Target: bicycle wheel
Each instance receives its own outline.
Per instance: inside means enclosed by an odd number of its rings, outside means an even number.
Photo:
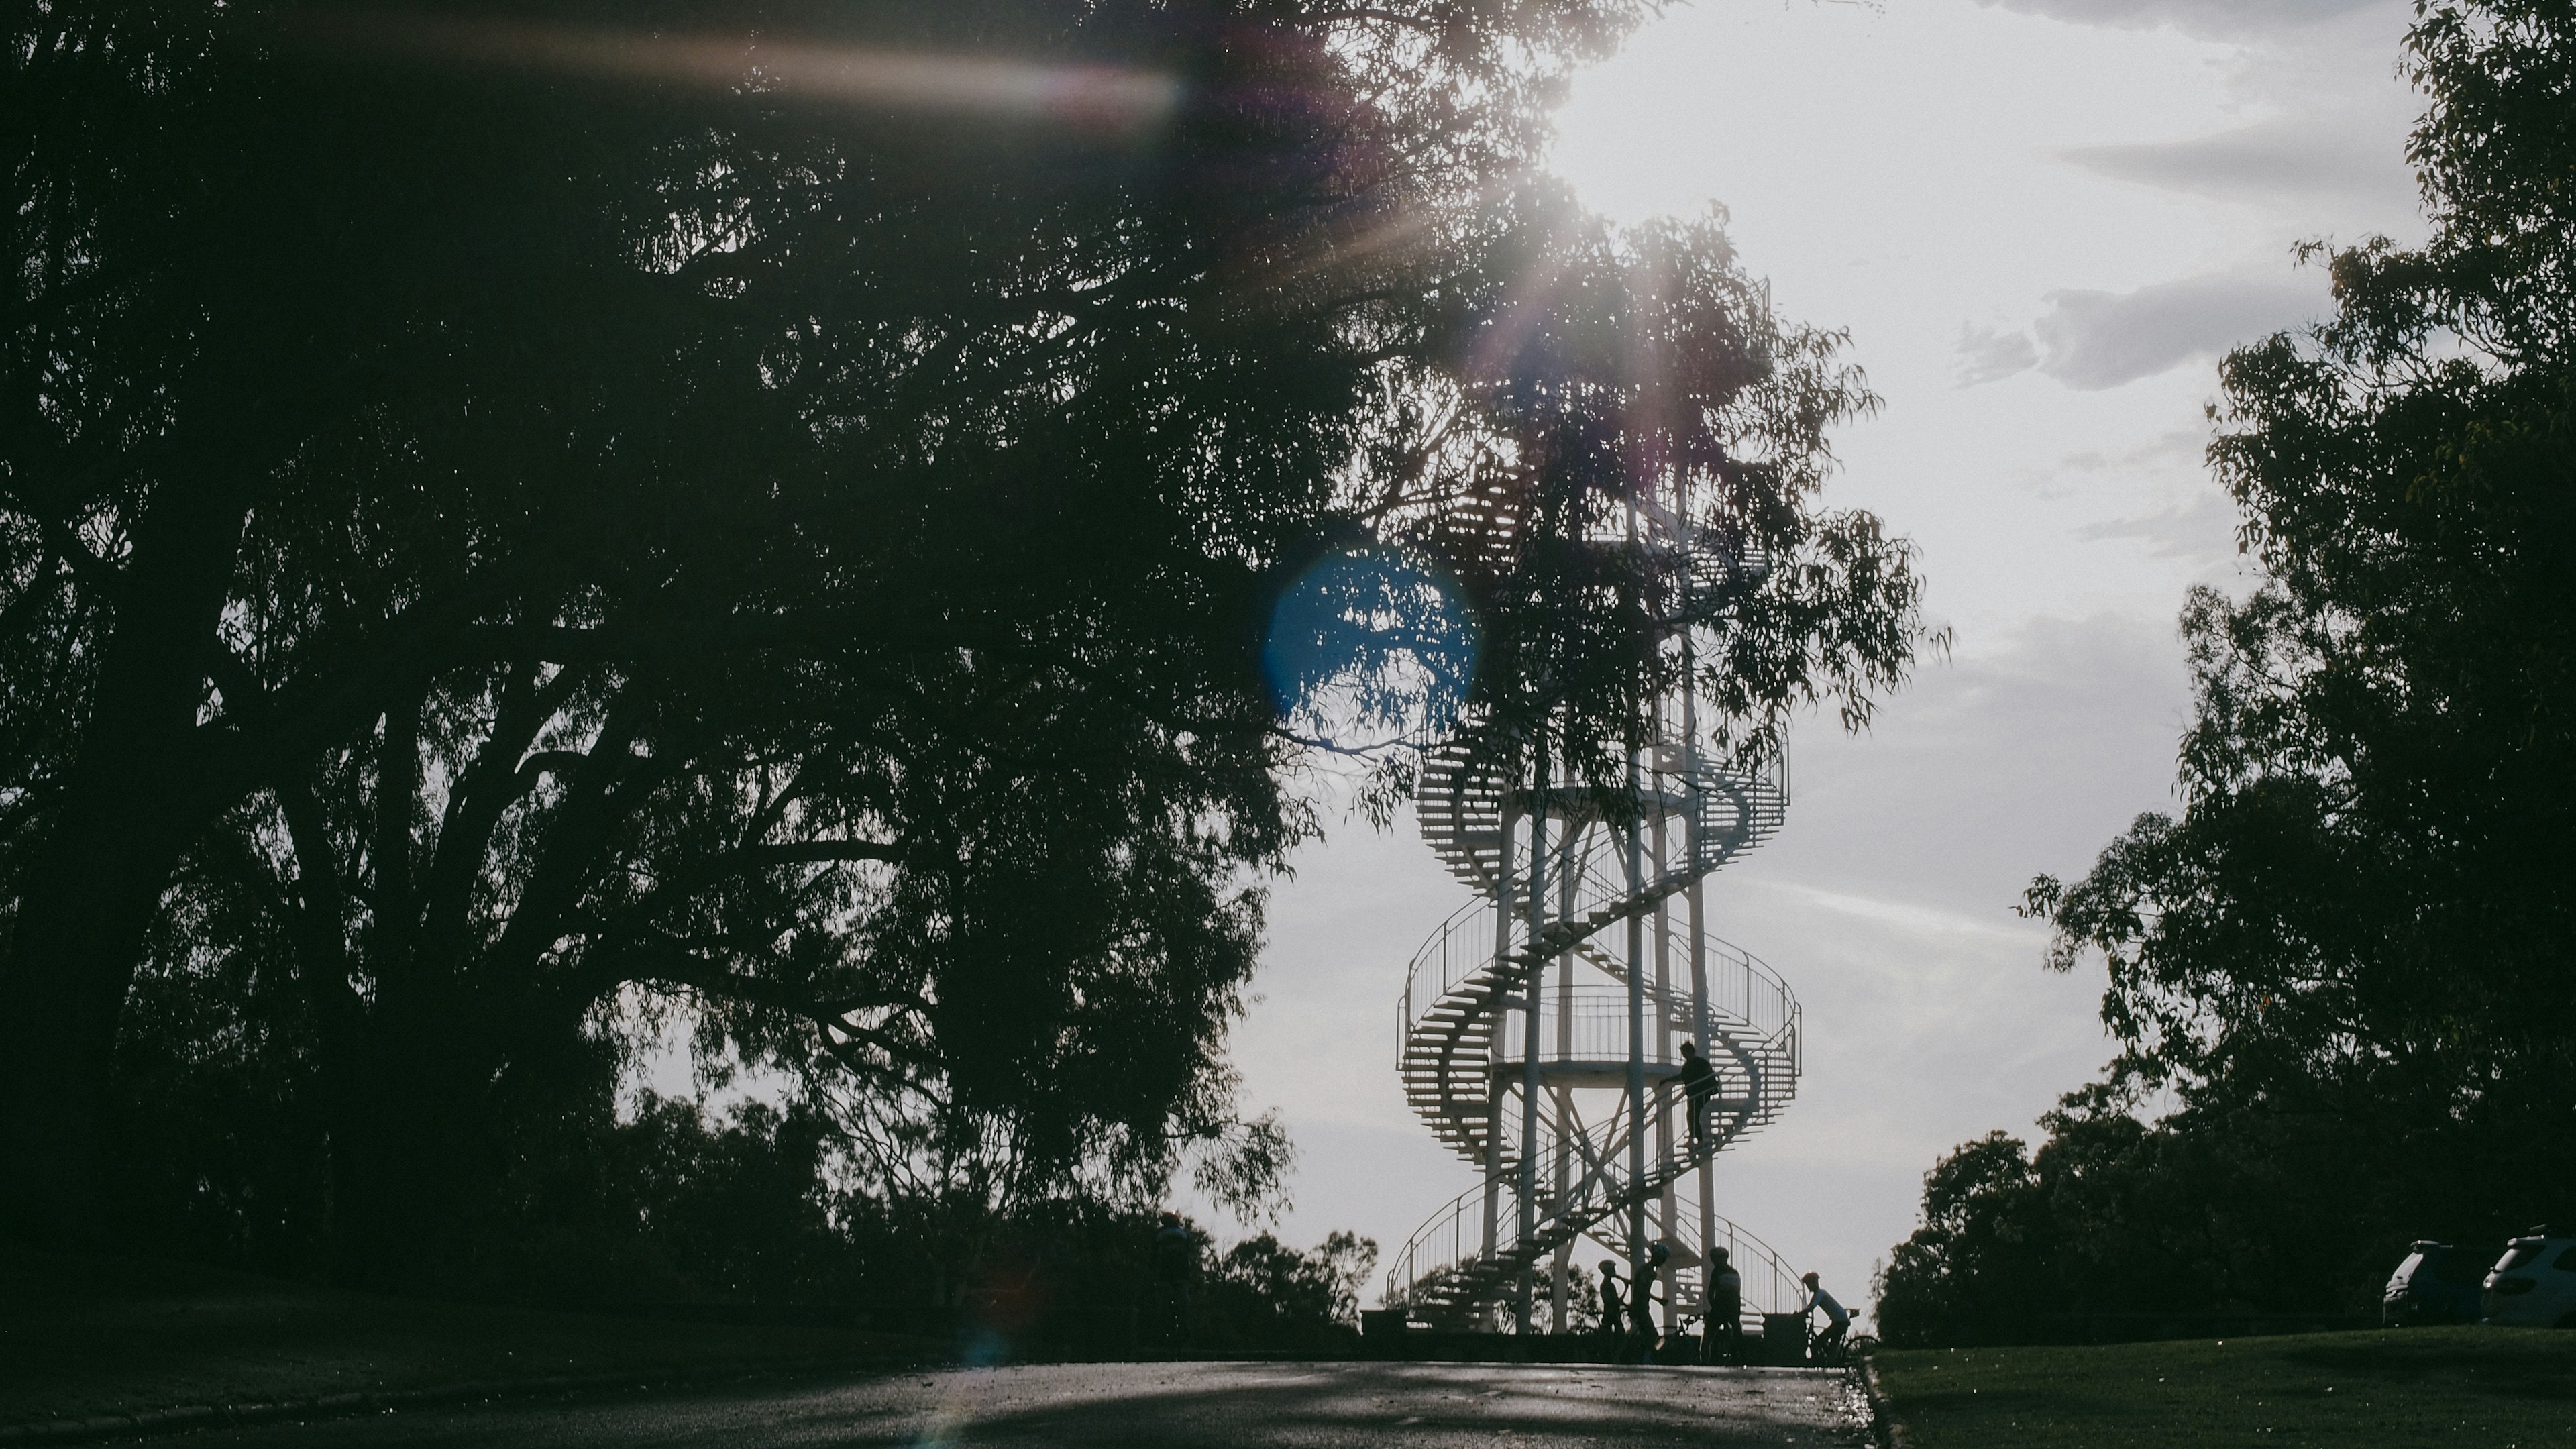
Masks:
[[[1852,1358],[1866,1358],[1875,1353],[1880,1345],[1879,1340],[1868,1334],[1861,1334],[1850,1337],[1845,1346],[1847,1355]]]

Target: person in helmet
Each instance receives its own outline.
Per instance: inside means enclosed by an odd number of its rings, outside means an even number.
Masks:
[[[1809,1292],[1801,1314],[1810,1314],[1820,1309],[1828,1316],[1828,1326],[1814,1339],[1814,1348],[1820,1352],[1842,1342],[1849,1328],[1850,1314],[1820,1284],[1819,1274],[1810,1270],[1800,1279]]]
[[[1727,1248],[1713,1248],[1710,1253],[1709,1286],[1705,1321],[1706,1342],[1711,1361],[1734,1362],[1742,1358],[1742,1277],[1733,1266]]]
[[[1198,1268],[1198,1240],[1176,1212],[1159,1212],[1149,1258],[1153,1320],[1150,1326],[1155,1339],[1166,1346],[1178,1346],[1187,1336],[1191,1292]]]
[[[1600,1266],[1601,1315],[1599,1329],[1609,1345],[1610,1362],[1623,1363],[1627,1361],[1626,1319],[1627,1307],[1615,1259],[1604,1259]]]
[[[1665,1266],[1672,1253],[1668,1243],[1657,1241],[1649,1245],[1643,1276],[1638,1279],[1635,1299],[1631,1306],[1636,1331],[1650,1359],[1660,1343],[1660,1333],[1654,1318],[1654,1287],[1664,1280]],[[1669,1282],[1665,1282],[1669,1301]]]

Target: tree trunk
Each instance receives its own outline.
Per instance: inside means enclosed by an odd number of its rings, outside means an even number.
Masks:
[[[371,850],[373,927],[364,940],[375,997],[358,1026],[333,1154],[335,1273],[352,1285],[392,1289],[446,1286],[468,1271],[482,1215],[505,1174],[491,1082],[510,1059],[478,968],[482,947],[471,927],[474,893],[497,826],[527,786],[516,773],[519,760],[548,714],[531,679],[520,675],[504,686],[495,725],[454,790],[427,860],[413,831],[422,802],[418,723],[425,696],[415,685],[388,712],[378,750]]]
[[[363,1026],[350,1083],[354,1098],[337,1115],[352,1129],[335,1136],[333,1162],[336,1204],[334,1255],[336,1276],[351,1285],[389,1289],[437,1287],[464,1266],[475,1218],[496,1180],[488,1097],[489,1054],[453,989],[428,992],[389,1012],[380,1006]]]
[[[99,1236],[100,1126],[120,1013],[154,915],[176,864],[207,823],[231,803],[191,766],[197,716],[251,495],[245,476],[216,473],[164,488],[139,520],[81,749],[50,825],[51,837],[25,876],[10,950],[0,966],[0,1134],[0,1222],[40,1241],[89,1241]]]

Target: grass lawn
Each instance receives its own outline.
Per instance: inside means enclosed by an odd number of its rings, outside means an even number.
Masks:
[[[2072,1347],[1881,1351],[1876,1361],[1883,1386],[1916,1449],[2132,1449],[2299,1444],[2345,1446],[2475,1445],[2485,1449],[2576,1447],[2576,1332],[2462,1327]]]
[[[632,1374],[638,1381],[727,1375],[779,1368],[873,1367],[922,1362],[944,1346],[886,1335],[804,1328],[722,1325],[542,1312],[382,1297],[169,1262],[0,1251],[0,1425],[202,1405],[228,1405]]]

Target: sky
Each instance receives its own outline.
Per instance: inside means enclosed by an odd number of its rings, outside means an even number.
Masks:
[[[1857,1307],[1876,1265],[1917,1225],[1922,1176],[1948,1150],[1997,1128],[2034,1139],[2034,1119],[2107,1062],[2099,966],[2060,976],[2043,969],[2044,930],[2011,912],[2033,874],[2075,877],[2138,812],[2172,808],[2173,759],[2190,700],[2174,618],[2191,583],[2248,589],[2228,501],[2200,463],[2223,351],[2324,312],[2326,281],[2290,255],[2297,241],[2423,234],[2403,147],[2417,100],[2397,76],[2407,0],[1704,0],[1672,11],[1573,86],[1553,163],[1593,208],[1623,221],[1724,206],[1744,261],[1791,319],[1846,329],[1884,408],[1840,434],[1832,504],[1868,508],[1921,547],[1932,617],[1956,638],[1857,738],[1823,716],[1798,728],[1787,829],[1711,880],[1714,930],[1779,970],[1804,1004],[1805,1076],[1787,1113],[1719,1159],[1718,1207]],[[1406,1108],[1396,1074],[1397,1000],[1414,947],[1467,898],[1404,820],[1386,833],[1340,817],[1273,893],[1268,950],[1233,1048],[1248,1111],[1277,1110],[1301,1152],[1279,1235],[1302,1247],[1340,1228],[1372,1236],[1390,1257],[1424,1218],[1477,1181]],[[1202,1204],[1199,1217],[1227,1237],[1242,1229]]]

